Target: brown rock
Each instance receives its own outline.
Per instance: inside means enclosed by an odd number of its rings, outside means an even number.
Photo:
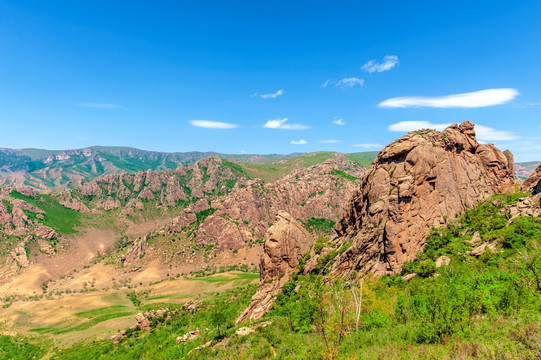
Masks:
[[[332,271],[337,274],[353,270],[378,274],[397,273],[404,262],[413,260],[416,253],[422,250],[430,228],[446,226],[448,220],[455,217],[467,207],[487,198],[494,193],[511,192],[515,188],[512,155],[500,151],[491,144],[483,145],[476,142],[473,123],[467,121],[459,125],[453,124],[442,132],[427,129],[409,133],[382,150],[364,178],[359,191],[351,200],[349,207],[334,228],[344,242],[353,237],[352,247],[337,258]]]
[[[56,238],[59,236],[52,228],[45,226],[40,226],[34,231],[35,235],[43,239],[51,239]]]
[[[522,191],[526,192],[530,192],[534,195],[541,193],[541,163],[536,169],[530,176],[522,185],[521,187]]]
[[[150,323],[148,319],[141,313],[138,313],[135,317],[136,321],[137,321],[139,326],[141,330],[145,330],[150,329]]]
[[[495,250],[496,252],[496,244],[494,243],[483,243],[472,250],[469,254],[473,256],[479,256],[485,252],[485,251],[490,250],[494,252]]]
[[[29,261],[27,257],[24,243],[23,243],[21,244],[20,244],[14,249],[10,252],[10,256],[22,267],[28,267],[29,265]]]
[[[310,249],[313,241],[305,229],[287,213],[283,211],[279,211],[274,224],[270,227],[265,236],[264,254],[261,256],[260,267],[260,283],[250,305],[240,316],[237,320],[237,325],[249,319],[257,320],[261,318],[264,314],[270,310],[274,298],[281,290],[284,285],[289,279],[291,275],[297,268],[299,264],[299,259],[307,253]]]
[[[38,244],[40,248],[41,249],[39,250],[48,255],[54,255],[55,253],[55,251],[53,247],[46,241],[42,240],[38,240]]]
[[[436,267],[438,268],[444,266],[449,265],[449,264],[451,260],[448,256],[440,256],[436,261]]]
[[[540,205],[541,201],[541,192],[531,197],[525,197],[518,200],[516,204],[512,204],[505,207],[502,211],[510,213],[509,214],[512,220],[513,219],[519,216],[530,216],[537,217],[541,216],[541,209]]]
[[[65,197],[67,198],[61,198],[59,202],[64,206],[66,207],[82,213],[86,213],[90,212],[90,211],[86,205],[77,199],[70,196]]]
[[[178,344],[188,342],[186,341],[191,341],[195,339],[199,336],[200,332],[199,330],[195,330],[187,333],[183,336],[182,337],[180,336],[176,338],[176,343]]]
[[[20,186],[22,187],[17,187],[17,192],[18,192],[24,195],[33,197],[34,195],[35,197],[35,192],[33,188],[26,186]]]

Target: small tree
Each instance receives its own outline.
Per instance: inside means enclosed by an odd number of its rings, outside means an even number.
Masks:
[[[353,310],[350,291],[347,290],[344,282],[340,280],[329,286],[322,286],[319,290],[319,300],[315,320],[317,331],[322,337],[325,347],[324,358],[331,360],[337,359],[339,346],[352,327],[354,320],[352,316]]]
[[[224,335],[223,330],[227,327],[227,323],[228,319],[227,315],[222,306],[216,305],[210,315],[210,321],[212,325],[213,326],[217,328],[218,332],[218,337],[219,339],[223,338]]]
[[[355,330],[358,331],[359,327],[360,318],[362,309],[362,305],[363,285],[364,279],[361,279],[360,283],[360,287],[358,289],[354,286],[351,287],[351,291],[353,296],[354,303],[355,317],[354,315],[355,325]]]

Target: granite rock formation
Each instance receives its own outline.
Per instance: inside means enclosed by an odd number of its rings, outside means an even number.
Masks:
[[[403,263],[414,259],[417,253],[423,249],[427,235],[432,227],[442,227],[465,208],[485,199],[495,193],[513,192],[514,186],[513,156],[509,151],[501,152],[492,144],[479,144],[476,140],[473,122],[466,121],[460,125],[452,124],[442,132],[426,129],[412,132],[385,147],[371,166],[363,180],[360,188],[351,200],[349,206],[334,228],[340,238],[334,240],[339,244],[353,243],[351,247],[337,258],[332,270],[336,275],[350,271],[370,272],[379,275],[399,272]]]
[[[541,163],[536,169],[530,176],[522,185],[522,190],[526,192],[530,192],[534,195],[541,193]]]
[[[285,283],[289,280],[291,275],[297,268],[299,264],[299,259],[305,255],[310,249],[313,242],[311,237],[301,224],[300,224],[285,211],[281,211],[277,214],[275,223],[269,228],[265,236],[264,252],[260,261],[260,283],[250,305],[240,316],[237,320],[237,325],[250,319],[255,320],[260,319],[265,313],[269,311],[272,305],[274,297],[280,292]]]

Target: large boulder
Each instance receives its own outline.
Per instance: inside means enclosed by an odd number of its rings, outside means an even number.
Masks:
[[[522,191],[531,193],[534,195],[541,193],[541,164],[539,164],[539,165],[536,169],[522,185]]]
[[[337,274],[353,270],[383,274],[400,272],[403,263],[414,259],[417,252],[421,251],[431,228],[444,226],[460,212],[495,193],[512,192],[514,188],[513,156],[509,151],[501,152],[492,144],[479,144],[476,140],[473,123],[467,121],[459,125],[453,124],[442,132],[428,129],[412,132],[385,147],[379,154],[364,178],[358,191],[351,200],[349,206],[334,229],[340,237],[337,241],[346,243],[353,239],[351,247],[336,259],[332,271]]]
[[[311,237],[307,231],[294,219],[286,211],[279,211],[276,217],[276,221],[268,230],[265,236],[264,251],[261,257],[260,264],[260,283],[250,305],[240,316],[237,320],[237,325],[249,319],[256,320],[260,319],[263,315],[271,309],[274,298],[290,278],[292,273],[296,270],[299,264],[299,259],[305,255],[310,249],[313,242]]]

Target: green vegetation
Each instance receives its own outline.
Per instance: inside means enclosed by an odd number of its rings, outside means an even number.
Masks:
[[[123,305],[115,305],[111,306],[77,313],[74,315],[86,321],[77,324],[61,323],[55,324],[50,326],[33,329],[31,331],[42,334],[49,334],[56,335],[85,330],[90,328],[102,322],[113,319],[128,316],[135,314],[135,310]]]
[[[29,204],[44,211],[43,218],[37,217],[38,214],[30,211],[25,211],[26,215],[32,219],[52,228],[60,234],[73,234],[77,232],[76,227],[80,224],[81,214],[74,210],[65,207],[56,201],[51,195],[43,194],[39,194],[33,197],[31,196],[24,195],[16,191],[14,191],[9,194],[13,198],[23,200]]]
[[[353,153],[345,154],[346,157],[364,167],[368,168],[376,158],[379,152],[375,151],[371,151],[369,152],[365,152]]]
[[[0,335],[0,359],[20,360],[35,359],[39,359],[45,355],[45,351],[41,348],[39,346],[35,345],[25,338]]]
[[[327,160],[332,156],[333,152],[315,152],[301,155],[297,157],[281,160],[275,162],[263,164],[246,164],[248,163],[239,164],[250,177],[259,178],[266,182],[271,182],[289,173],[296,168],[306,168],[323,162]]]
[[[265,324],[250,322],[235,327],[234,321],[247,306],[255,290],[255,285],[245,285],[215,293],[202,299],[202,305],[191,311],[180,309],[168,320],[153,321],[150,331],[129,331],[119,345],[113,346],[111,340],[82,342],[57,352],[52,359],[169,359],[173,358],[202,359],[248,358],[253,359],[436,359],[444,358],[517,359],[538,359],[541,352],[541,228],[541,218],[519,217],[512,219],[503,209],[506,205],[514,203],[525,194],[495,195],[496,196],[466,212],[446,228],[434,230],[428,238],[424,252],[418,254],[415,261],[405,264],[402,274],[378,277],[367,274],[361,277],[354,270],[347,279],[331,279],[324,275],[335,257],[352,244],[348,243],[319,258],[316,270],[312,275],[294,274],[276,298],[272,310],[261,319]],[[110,307],[77,314],[79,318],[95,320],[126,311],[121,307]],[[489,250],[475,256],[470,251],[479,244],[472,244],[471,239],[477,231],[483,242],[496,244],[494,251]],[[194,340],[178,343],[175,338],[198,328],[201,334]],[[224,285],[233,278],[224,275],[195,280]],[[37,351],[36,359],[43,355],[42,350],[26,340],[20,340],[25,351]],[[322,254],[329,242],[321,236],[314,245],[315,252]],[[239,336],[234,333],[240,326],[251,326],[255,331],[245,336]],[[41,333],[54,333],[70,327],[60,324],[50,330],[36,330]],[[450,258],[449,264],[436,268],[436,260],[444,255]],[[418,274],[408,281],[403,280],[403,275],[414,272]],[[14,339],[7,338],[7,349],[13,349]],[[162,305],[153,303],[141,306],[142,310]],[[300,260],[300,269],[309,261],[309,255]],[[241,274],[249,281],[255,274]],[[143,299],[133,292],[135,302]]]
[[[324,218],[318,218],[312,217],[305,222],[301,221],[303,225],[309,232],[321,234],[332,234],[335,223],[334,221]]]
[[[360,180],[361,179],[351,175],[350,175],[345,172],[341,170],[333,169],[330,174],[338,176],[338,177],[343,178],[347,180],[354,181]]]

